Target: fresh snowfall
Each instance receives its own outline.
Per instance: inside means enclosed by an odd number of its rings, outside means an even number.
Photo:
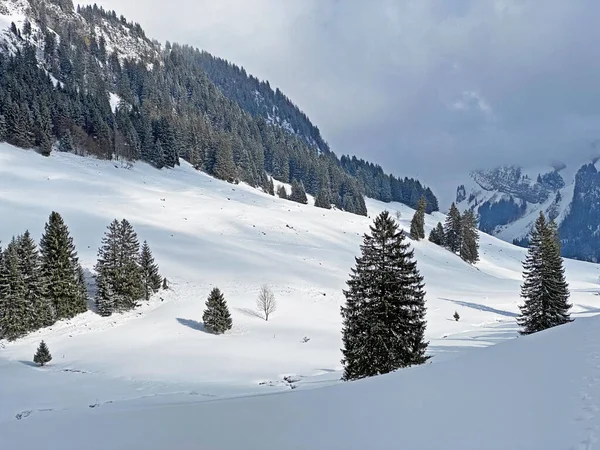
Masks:
[[[169,285],[133,311],[104,318],[91,311],[11,342],[0,341],[0,449],[309,449],[600,449],[600,321],[594,315],[600,312],[599,265],[565,260],[574,322],[529,336],[519,336],[516,321],[525,250],[481,233],[481,260],[474,266],[427,240],[410,241],[426,285],[428,355],[432,357],[423,365],[355,382],[341,382],[341,307],[345,302],[343,291],[363,237],[376,215],[387,208],[407,231],[414,211],[404,205],[366,200],[370,218],[316,207],[283,200],[242,184],[236,185],[213,179],[183,162],[179,168],[158,170],[143,163],[125,164],[54,152],[48,158],[0,143],[0,238],[3,244],[28,229],[37,242],[50,213],[58,210],[68,225],[93,294],[93,270],[102,236],[111,220],[126,218],[135,227],[140,241],[147,240]],[[221,336],[207,333],[202,322],[203,306],[212,288],[218,287],[228,302],[234,327]],[[278,306],[266,322],[255,309],[261,285],[269,284]],[[54,359],[41,368],[31,360],[42,339],[47,343]],[[441,214],[426,215],[425,234],[445,217]]]

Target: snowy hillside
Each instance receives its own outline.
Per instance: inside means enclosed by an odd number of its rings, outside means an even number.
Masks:
[[[128,218],[142,240],[147,239],[172,288],[131,313],[104,318],[89,312],[12,343],[0,342],[0,437],[21,448],[37,447],[35,440],[19,441],[34,428],[46,436],[73,420],[82,431],[103,420],[108,427],[133,416],[130,432],[144,428],[145,448],[168,448],[167,436],[181,436],[181,448],[196,448],[197,438],[213,448],[256,448],[264,433],[248,434],[262,419],[258,411],[270,410],[265,420],[273,421],[272,448],[368,448],[365,434],[377,435],[386,422],[371,423],[369,432],[344,420],[371,416],[376,404],[395,411],[395,424],[400,414],[414,421],[406,427],[432,444],[407,448],[436,448],[433,433],[417,433],[419,418],[426,420],[447,439],[468,438],[460,448],[481,448],[481,436],[491,439],[484,448],[533,448],[522,440],[505,447],[491,445],[503,430],[487,419],[498,404],[502,413],[509,406],[534,420],[518,403],[521,377],[544,373],[562,362],[541,351],[555,341],[589,339],[589,355],[581,344],[581,357],[593,358],[598,346],[589,329],[596,322],[585,321],[483,352],[470,350],[515,338],[523,250],[484,234],[481,239],[482,261],[474,267],[427,241],[412,243],[427,288],[427,332],[433,364],[378,379],[292,395],[212,402],[220,398],[308,389],[337,383],[340,376],[340,307],[344,300],[342,292],[362,239],[376,213],[384,209],[401,212],[401,225],[406,229],[414,211],[403,205],[367,201],[371,218],[281,200],[244,185],[234,185],[211,178],[182,161],[180,168],[159,170],[138,162],[130,170],[113,161],[103,161],[55,152],[48,158],[0,143],[0,241],[29,229],[37,241],[52,209],[60,212],[69,226],[84,267],[91,272],[104,230],[113,218]],[[598,282],[600,266],[567,260],[566,267],[576,319],[599,312]],[[233,330],[219,337],[204,332],[200,321],[206,298],[214,285],[222,290],[233,314]],[[255,301],[261,283],[272,285],[279,307],[268,323],[255,315]],[[41,338],[47,342],[55,358],[47,368],[32,367],[31,358]],[[227,416],[236,433],[222,432],[223,446],[209,433]],[[351,430],[349,441],[329,441],[344,426]],[[578,384],[568,387],[577,402],[588,402]],[[79,448],[76,443],[53,440],[49,448]],[[393,447],[394,438],[388,435],[385,441],[375,441],[373,449]],[[427,233],[443,216],[436,213],[426,218]],[[579,361],[563,377],[578,376],[584,362]],[[420,405],[412,394],[422,389],[428,394]],[[543,398],[541,391],[533,391],[528,404]],[[91,439],[85,445],[103,447],[106,441]],[[123,441],[120,448],[131,448],[134,441]],[[515,369],[523,360],[529,369]],[[543,426],[557,431],[551,420]],[[508,428],[518,419],[510,416]],[[577,433],[587,425],[583,418]],[[461,321],[451,319],[456,310]],[[567,358],[578,358],[564,349]],[[338,417],[329,426],[328,417]]]

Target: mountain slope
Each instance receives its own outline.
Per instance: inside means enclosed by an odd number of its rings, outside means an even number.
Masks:
[[[342,292],[362,239],[373,219],[291,202],[264,194],[242,183],[235,186],[200,173],[184,162],[176,168],[159,171],[141,162],[130,168],[112,162],[79,157],[66,153],[54,153],[47,158],[0,143],[0,241],[29,229],[38,240],[51,210],[60,211],[71,231],[82,263],[88,274],[92,269],[104,230],[115,217],[129,219],[141,240],[148,239],[163,274],[170,280],[171,289],[158,294],[147,304],[127,314],[103,318],[91,312],[60,323],[12,343],[0,342],[0,422],[12,426],[17,414],[45,415],[44,410],[81,410],[97,404],[102,408],[131,399],[147,404],[200,401],[246,394],[259,394],[337,384],[340,376],[340,307],[344,300]],[[443,249],[425,241],[413,243],[419,268],[425,278],[427,295],[427,335],[434,364],[517,336],[515,317],[518,311],[521,264],[525,250],[482,234],[480,263],[473,267]],[[598,266],[575,261],[565,261],[576,319],[598,310]],[[214,285],[224,291],[235,325],[231,332],[219,337],[203,332],[201,320],[205,300]],[[261,283],[270,283],[278,301],[278,309],[268,323],[255,315],[255,300]],[[28,365],[41,338],[47,342],[55,359],[43,371]],[[414,211],[404,205],[367,201],[373,214],[389,207],[402,213],[400,223],[406,230]],[[426,218],[427,231],[445,217],[436,212]],[[455,310],[461,315],[458,322],[451,319]]]
[[[507,241],[525,244],[527,236],[540,211],[559,224],[563,256],[596,262],[600,260],[600,232],[598,225],[600,218],[600,178],[598,174],[599,162],[595,160],[591,162],[574,162],[568,165],[524,169],[518,166],[507,166],[489,170],[474,171],[471,175],[471,183],[458,187],[456,201],[461,209],[472,208],[479,214],[480,220],[479,226],[481,230]]]
[[[230,91],[222,87],[236,81],[235,71],[226,71],[218,77],[221,87],[212,82],[205,69],[206,54],[188,46],[168,43],[164,46],[147,38],[141,27],[95,5],[74,9],[71,0],[0,0],[0,26],[8,27],[0,35],[0,109],[0,139],[23,148],[36,148],[47,156],[53,148],[108,159],[132,161],[141,159],[159,168],[176,166],[180,156],[197,168],[222,179],[234,182],[243,181],[253,186],[265,188],[269,183],[268,174],[283,182],[298,180],[304,183],[306,191],[314,195],[324,190],[338,208],[365,216],[364,192],[389,202],[393,199],[410,202],[424,195],[430,199],[430,210],[437,210],[437,200],[431,191],[416,180],[393,181],[379,166],[368,166],[368,176],[357,176],[331,152],[326,150],[317,130],[283,94],[269,93],[270,97],[278,99],[280,114],[284,109],[296,119],[298,131],[264,114],[254,114],[244,98],[255,94],[252,83],[241,84],[240,95],[227,95]],[[378,181],[376,190],[369,184],[369,173]]]

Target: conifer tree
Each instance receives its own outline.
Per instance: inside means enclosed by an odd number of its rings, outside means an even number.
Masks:
[[[477,227],[478,223],[477,218],[472,210],[468,209],[463,214],[461,217],[461,221],[462,225],[461,232],[462,237],[461,242],[460,255],[462,259],[471,264],[476,263],[479,259],[479,235]]]
[[[291,193],[289,197],[289,200],[299,203],[306,204],[308,203],[308,201],[303,184],[294,178],[291,185]]]
[[[59,151],[64,152],[73,152],[74,148],[74,144],[73,143],[71,134],[68,128],[60,139],[59,144]]]
[[[454,202],[453,202],[449,211],[444,227],[444,234],[445,246],[454,253],[458,253],[461,247],[462,233],[462,226],[460,213]]]
[[[52,302],[56,320],[69,319],[87,310],[87,288],[80,276],[81,270],[74,243],[67,227],[59,213],[52,212],[45,226],[45,230],[40,241],[41,266],[40,271],[47,297]]]
[[[327,188],[323,187],[319,192],[319,193],[315,199],[315,206],[318,207],[326,209],[331,209],[331,200],[329,192]]]
[[[159,273],[159,269],[155,261],[147,241],[144,241],[141,249],[139,265],[141,270],[143,286],[144,286],[144,297],[147,302],[151,295],[159,291],[162,283],[162,278]]]
[[[272,177],[269,177],[268,192],[270,195],[274,196],[275,194],[273,179]]]
[[[424,197],[421,197],[418,204],[417,209],[411,221],[410,233],[410,237],[415,240],[425,239],[425,233],[424,229],[425,221],[425,214],[427,206],[427,203]]]
[[[547,223],[545,215],[541,212],[530,234],[528,253],[523,265],[523,271],[524,281],[521,287],[521,296],[524,300],[524,305],[520,306],[521,314],[517,320],[522,329],[521,334],[530,334],[559,325],[571,322],[569,311],[572,305],[568,303],[569,293],[565,277],[556,226],[553,222]]]
[[[96,299],[96,304],[100,315],[106,316],[116,312],[126,311],[138,307],[138,301],[144,297],[144,286],[139,255],[140,251],[136,233],[130,223],[125,218],[120,222],[115,219],[109,226],[102,240],[102,245],[98,252],[98,260],[95,268],[97,275],[97,281],[98,289]]]
[[[35,354],[33,359],[34,363],[44,366],[45,365],[52,360],[52,356],[46,343],[42,340]]]
[[[206,308],[203,314],[203,321],[207,329],[213,333],[217,334],[221,334],[232,328],[232,321],[225,298],[218,288],[213,288],[206,302]]]
[[[18,245],[14,237],[4,251],[2,258],[2,264],[0,268],[0,338],[4,338],[10,341],[17,339],[25,335],[31,330],[30,325],[30,318],[33,313],[31,304],[26,300],[26,287],[21,270],[18,251]]]
[[[441,246],[445,246],[445,241],[444,230],[443,225],[439,221],[437,225],[437,226],[431,230],[429,237],[429,241],[437,245]]]
[[[25,300],[31,309],[31,315],[28,317],[29,321],[28,327],[29,331],[34,331],[40,328],[51,325],[55,322],[55,318],[54,309],[51,301],[47,298],[45,287],[41,273],[41,263],[36,243],[31,237],[28,230],[23,235],[18,237],[16,241],[19,260],[20,269],[25,287]]]
[[[370,234],[365,234],[360,257],[356,258],[356,264],[348,282],[348,290],[344,292],[347,304],[341,308],[343,323],[343,350],[344,380],[350,380],[387,373],[400,368],[423,363],[426,359],[425,352],[428,344],[424,341],[425,319],[425,296],[423,280],[417,269],[413,253],[403,234],[388,212],[384,211],[375,220],[370,229]]]
[[[6,139],[7,128],[6,124],[6,120],[4,116],[5,115],[0,114],[0,142],[4,142]]]
[[[277,194],[279,198],[286,199],[288,199],[287,193],[285,187],[282,185],[280,185],[277,190]]]

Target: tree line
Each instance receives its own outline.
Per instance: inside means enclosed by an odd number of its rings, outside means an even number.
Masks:
[[[0,339],[15,340],[41,328],[50,326],[60,320],[72,318],[88,310],[89,295],[84,271],[80,263],[74,243],[67,226],[59,213],[51,212],[38,246],[28,231],[11,239],[4,249],[0,248]],[[134,308],[141,299],[147,299],[161,288],[162,279],[147,242],[140,247],[134,230],[126,219],[119,222],[115,220],[110,226],[102,242],[96,267],[97,292],[95,303],[98,313],[104,316]]]
[[[397,178],[384,174],[380,167],[355,158],[344,157],[340,160],[316,135],[316,130],[290,101],[275,93],[279,108],[290,112],[298,130],[292,132],[263,114],[249,112],[237,95],[230,98],[223,87],[230,72],[216,73],[219,69],[207,70],[205,53],[191,47],[168,43],[163,48],[146,37],[141,27],[95,5],[77,8],[82,20],[46,7],[44,2],[32,2],[31,18],[37,26],[12,27],[18,50],[13,54],[0,56],[0,139],[23,148],[38,148],[42,154],[49,155],[53,148],[101,158],[130,161],[143,160],[159,168],[177,166],[180,157],[215,177],[232,182],[242,181],[256,187],[268,187],[269,175],[285,183],[300,181],[309,194],[326,198],[339,209],[366,216],[365,194],[384,201],[396,200],[412,205],[423,195],[428,199],[428,208],[437,209],[437,200],[431,191],[416,180]],[[124,33],[138,41],[145,52],[134,56],[121,54],[118,45],[109,50],[104,33],[112,33],[117,40]],[[108,97],[112,91],[122,100],[113,111]],[[60,8],[70,12],[71,5],[63,4]],[[255,90],[243,94],[251,98]]]

